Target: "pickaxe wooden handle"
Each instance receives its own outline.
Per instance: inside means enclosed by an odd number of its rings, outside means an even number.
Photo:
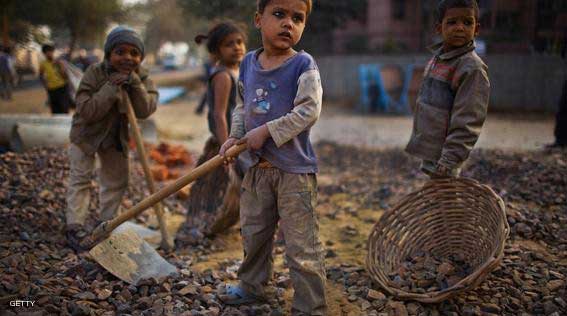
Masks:
[[[102,223],[96,227],[90,236],[86,238],[82,244],[83,248],[92,248],[97,243],[105,238],[117,227],[126,221],[139,215],[140,213],[171,195],[202,176],[207,174],[218,167],[222,165],[227,157],[236,157],[246,149],[246,143],[233,146],[225,152],[225,157],[218,155],[205,162],[174,182],[146,198],[125,212],[119,215],[113,219]]]
[[[135,141],[139,157],[142,164],[143,170],[150,194],[156,193],[155,184],[150,170],[147,156],[143,142],[143,140],[134,110],[131,101],[127,92],[123,87],[122,90],[122,101],[123,101],[127,111],[127,115]],[[170,240],[169,235],[164,217],[164,210],[161,203],[157,203],[154,208],[155,212],[157,216],[161,233],[161,240],[160,247],[166,251],[172,251],[174,246],[172,240]]]

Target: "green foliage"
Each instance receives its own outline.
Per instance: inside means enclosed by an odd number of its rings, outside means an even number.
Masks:
[[[315,0],[313,6],[313,11],[308,21],[309,32],[323,33],[341,26],[348,20],[353,19],[363,20],[366,18],[367,8],[367,0],[351,0],[347,1],[341,0]]]
[[[254,12],[256,8],[255,1],[247,0],[177,0],[185,10],[189,14],[195,17],[209,20],[221,18],[230,18],[237,21],[245,21],[247,22],[252,21]]]
[[[34,5],[40,4],[40,1],[32,0],[21,2],[14,0],[0,0],[0,26],[4,26],[4,19],[6,19],[7,30],[2,28],[2,37],[19,44],[26,44],[34,36],[31,36],[35,28],[31,21],[34,19],[35,15]]]
[[[367,53],[369,50],[369,39],[367,35],[355,35],[350,38],[350,39],[346,41],[345,45],[345,49],[346,53],[355,54],[360,54]]]
[[[346,20],[354,18],[365,18],[367,4],[367,0],[351,0],[347,1],[341,0],[315,0],[313,3],[313,11],[308,21],[311,31],[318,32],[324,32],[342,25]],[[248,22],[252,21],[256,7],[255,1],[245,0],[178,0],[181,5],[185,8],[186,12],[198,17],[209,19],[225,17],[229,17],[235,20]]]
[[[388,38],[383,44],[381,47],[381,53],[386,54],[395,54],[404,53],[408,51],[409,50],[405,44],[392,38]]]
[[[122,18],[124,13],[120,0],[106,0],[102,1],[82,0],[28,0],[24,1],[10,0],[1,0],[0,4],[8,13],[10,17],[10,25],[17,26],[19,22],[34,26],[43,25],[47,25],[55,32],[67,31],[70,35],[70,46],[74,46],[79,41],[93,41],[99,38],[103,34],[111,21],[118,21]],[[29,28],[22,33],[31,32],[33,28]]]
[[[49,1],[50,10],[45,10],[48,12],[44,17],[46,24],[50,26],[55,30],[65,29],[69,31],[71,39],[70,47],[74,47],[77,41],[93,41],[97,39],[104,33],[110,22],[120,20],[123,13],[120,2],[117,0],[93,1],[89,0],[53,0]]]
[[[331,34],[332,30],[343,25],[350,19],[364,19],[366,16],[367,0],[313,0],[313,11],[308,20],[307,28],[299,47],[307,49],[311,52],[328,52],[332,43]],[[256,1],[250,0],[178,0],[181,5],[185,10],[185,14],[191,17],[205,19],[209,21],[216,19],[227,18],[237,21],[246,23],[249,27],[249,47],[254,48],[260,45],[259,36],[253,26],[253,19],[256,8]]]
[[[367,0],[351,0],[349,1],[335,0],[316,1],[314,3],[313,11],[309,18],[306,30],[298,47],[306,50],[313,54],[320,55],[324,55],[333,51],[333,40],[332,31],[343,26],[349,20],[355,19],[361,21],[365,21],[367,10]],[[356,45],[365,45],[362,43],[351,43],[351,46]],[[350,47],[357,51],[361,47]]]
[[[156,51],[160,45],[167,41],[177,42],[178,41],[191,42],[196,34],[203,32],[208,28],[207,24],[204,19],[195,18],[192,14],[185,12],[177,0],[155,0],[147,3],[146,9],[151,11],[151,17],[146,25],[145,38],[147,50]]]
[[[228,19],[241,23],[247,27],[249,37],[248,44],[248,48],[257,48],[260,44],[260,38],[257,31],[254,27],[253,23],[253,19],[256,8],[256,1],[252,0],[208,0],[204,1],[200,0],[177,0],[184,10],[184,14],[187,19],[192,21],[192,35],[194,36],[200,33],[206,33],[212,24],[216,21]]]

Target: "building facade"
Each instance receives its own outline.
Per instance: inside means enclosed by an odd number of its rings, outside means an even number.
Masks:
[[[333,42],[333,49],[335,53],[376,53],[421,52],[431,43],[437,40],[434,29],[436,0],[368,0],[367,15],[365,21],[350,21],[342,28],[334,31]],[[488,53],[510,53],[549,52],[554,53],[565,50],[567,29],[567,0],[479,0],[481,29],[479,38],[486,42]]]

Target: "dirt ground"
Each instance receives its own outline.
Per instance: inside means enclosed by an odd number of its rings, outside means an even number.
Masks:
[[[411,116],[366,116],[353,113],[332,106],[324,108],[322,116],[313,129],[313,141],[332,141],[340,144],[360,146],[370,148],[389,148],[402,147],[406,145],[411,134],[412,120]],[[516,150],[538,150],[545,144],[553,141],[554,118],[550,115],[546,116],[542,115],[523,117],[516,115],[506,115],[499,113],[490,113],[484,126],[476,148]]]
[[[327,265],[341,265],[364,266],[366,258],[366,239],[372,228],[384,211],[373,208],[364,208],[352,197],[352,193],[340,193],[331,196],[329,201],[318,204],[317,212],[320,218],[321,238],[324,244],[333,245],[334,255],[327,259]],[[410,117],[365,116],[351,113],[335,106],[326,108],[313,130],[312,135],[314,142],[330,142],[362,148],[385,149],[399,148],[405,145],[410,135],[412,121]],[[478,145],[479,148],[491,149],[498,148],[512,151],[537,150],[553,140],[553,118],[540,117],[536,120],[520,120],[500,115],[489,118]],[[160,136],[171,142],[181,142],[193,152],[199,152],[209,134],[206,125],[206,114],[201,116],[194,114],[196,95],[159,108],[154,116]],[[242,255],[242,244],[236,229],[226,235],[219,236],[214,242],[221,251],[211,253],[206,260],[197,263],[192,267],[202,271],[222,261],[239,259]],[[360,307],[349,302],[344,294],[344,286],[330,281],[327,288],[330,298],[331,315],[362,315]],[[318,175],[319,187],[335,185],[341,181],[337,173],[330,173],[323,171]],[[337,205],[341,208],[356,210],[356,214],[336,211]],[[276,257],[276,270],[281,270],[282,255]],[[337,231],[352,231],[352,234],[337,234]],[[287,291],[288,297],[292,293]]]
[[[338,105],[333,104],[323,109],[321,117],[312,130],[312,141],[316,143],[322,141],[327,141],[366,148],[379,148],[384,149],[402,147],[406,145],[411,133],[412,123],[412,118],[408,116],[393,116],[361,115],[342,108]],[[501,149],[515,151],[542,149],[545,144],[553,142],[554,118],[550,115],[545,116],[539,115],[532,119],[521,118],[517,116],[494,114],[488,117],[478,143],[476,147],[486,149]],[[199,116],[194,113],[198,95],[192,94],[187,98],[160,107],[153,116],[156,122],[160,136],[169,141],[180,142],[187,146],[190,150],[199,152],[209,134],[206,121],[206,114]]]
[[[367,236],[384,211],[405,194],[425,183],[425,178],[416,171],[416,162],[404,156],[399,149],[405,145],[411,131],[411,117],[365,116],[349,112],[335,105],[324,108],[322,116],[313,129],[312,138],[318,145],[318,154],[321,161],[321,172],[318,176],[320,195],[317,211],[320,222],[320,236],[326,248],[326,265],[332,269],[358,269],[365,266]],[[498,149],[510,152],[538,151],[544,144],[552,142],[553,121],[552,117],[541,117],[531,120],[499,115],[490,115],[478,145],[479,150]],[[160,140],[182,144],[195,155],[199,155],[209,134],[205,115],[195,115],[194,110],[201,91],[190,93],[184,98],[165,105],[160,105],[153,117],[156,123]],[[191,254],[192,249],[181,249],[172,257],[192,256],[191,269],[201,273],[220,270],[225,262],[238,262],[242,257],[242,246],[237,226],[230,231],[212,240],[206,255]],[[352,287],[343,282],[329,280],[327,287],[329,298],[329,315],[364,315],[359,298],[348,294]],[[39,89],[15,93],[16,102],[10,104],[0,103],[0,113],[17,112],[46,113],[48,109],[41,104],[45,93]],[[534,253],[544,253],[551,251],[564,255],[550,246],[528,240],[518,239],[513,241],[513,247],[522,247]],[[281,249],[276,249],[276,274],[285,275],[284,261]],[[288,288],[284,294],[287,311],[290,306],[292,290]],[[557,270],[564,271],[567,259],[558,256]],[[474,166],[485,166],[484,160],[477,158]],[[379,162],[392,163],[392,166],[374,166]],[[175,220],[178,225],[184,219],[178,213]],[[553,205],[550,210],[564,211],[561,207]],[[482,175],[481,171],[474,171],[474,177]],[[403,177],[394,173],[403,172]],[[522,176],[529,177],[528,171]],[[349,170],[354,164],[358,167]],[[365,184],[366,179],[373,179]],[[502,184],[495,180],[495,185]]]
[[[339,144],[352,145],[367,148],[393,148],[405,146],[411,134],[412,120],[411,116],[396,116],[362,115],[333,103],[326,103],[320,119],[312,130],[312,142],[331,141]],[[516,150],[540,150],[545,144],[553,142],[554,119],[552,115],[524,115],[517,113],[511,115],[495,114],[491,113],[488,117],[476,148]],[[209,134],[206,121],[206,115],[195,115],[194,110],[202,92],[202,86],[188,93],[187,97],[159,107],[152,117],[157,123],[161,139],[177,143],[182,143],[191,151],[200,152]],[[49,108],[45,104],[46,92],[40,87],[23,90],[15,90],[14,101],[8,102],[0,99],[0,113],[33,113],[49,114]],[[195,71],[158,73],[152,76],[155,82],[161,85],[178,84],[180,80],[195,76]]]
[[[9,101],[0,98],[0,114],[17,113],[44,114],[49,114],[50,112],[49,106],[46,104],[47,98],[47,93],[41,86],[39,82],[35,83],[31,83],[31,81],[36,81],[37,78],[26,75],[25,80],[30,81],[27,85],[31,87],[23,89],[16,88],[13,93],[13,100]],[[151,78],[153,79],[155,83],[162,86],[175,85],[194,77],[198,74],[199,69],[190,69],[183,71],[171,71],[152,74]]]
[[[420,304],[413,302],[401,302],[382,292],[365,271],[366,243],[368,234],[382,214],[402,197],[422,186],[426,178],[417,171],[419,163],[398,149],[368,150],[321,141],[316,147],[320,163],[317,215],[320,222],[320,235],[325,247],[329,315],[407,316],[450,315],[541,315],[560,316],[567,312],[567,303],[564,298],[567,290],[567,163],[564,152],[527,152],[515,154],[492,150],[476,150],[463,174],[490,185],[506,202],[507,219],[511,228],[503,262],[479,287],[440,304]],[[145,315],[288,315],[292,292],[283,256],[284,246],[279,244],[274,251],[276,265],[274,281],[278,290],[277,300],[269,305],[234,308],[220,304],[214,293],[226,284],[236,282],[236,270],[243,255],[237,227],[214,239],[204,239],[194,246],[178,243],[176,253],[161,254],[180,269],[182,275],[159,283],[153,282],[133,286],[121,281],[95,263],[88,253],[75,254],[67,245],[63,231],[68,162],[63,148],[45,148],[22,154],[8,153],[0,156],[0,306],[14,299],[28,298],[38,302],[35,309],[9,309],[6,315],[29,312],[39,315],[55,313],[78,315],[111,315],[118,314]],[[130,187],[124,202],[130,207],[147,195],[139,162],[134,160]],[[182,224],[184,217],[183,202],[170,197],[166,204],[172,211],[170,223]],[[150,225],[156,220],[147,211],[138,219],[139,223]],[[94,216],[98,209],[96,198],[90,212]],[[376,290],[371,297],[370,289]]]

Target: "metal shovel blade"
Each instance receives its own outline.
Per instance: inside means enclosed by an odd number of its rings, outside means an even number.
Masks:
[[[137,234],[141,238],[155,249],[159,248],[161,237],[160,232],[149,228],[145,226],[134,223],[130,221],[126,221],[115,229],[111,234],[120,234],[126,231],[131,230]]]
[[[129,229],[119,233],[113,234],[105,240],[101,242],[90,250],[90,255],[103,267],[121,280],[134,285],[142,279],[151,278],[159,279],[172,274],[177,274],[177,269],[160,256],[154,249],[137,234],[133,231]]]

